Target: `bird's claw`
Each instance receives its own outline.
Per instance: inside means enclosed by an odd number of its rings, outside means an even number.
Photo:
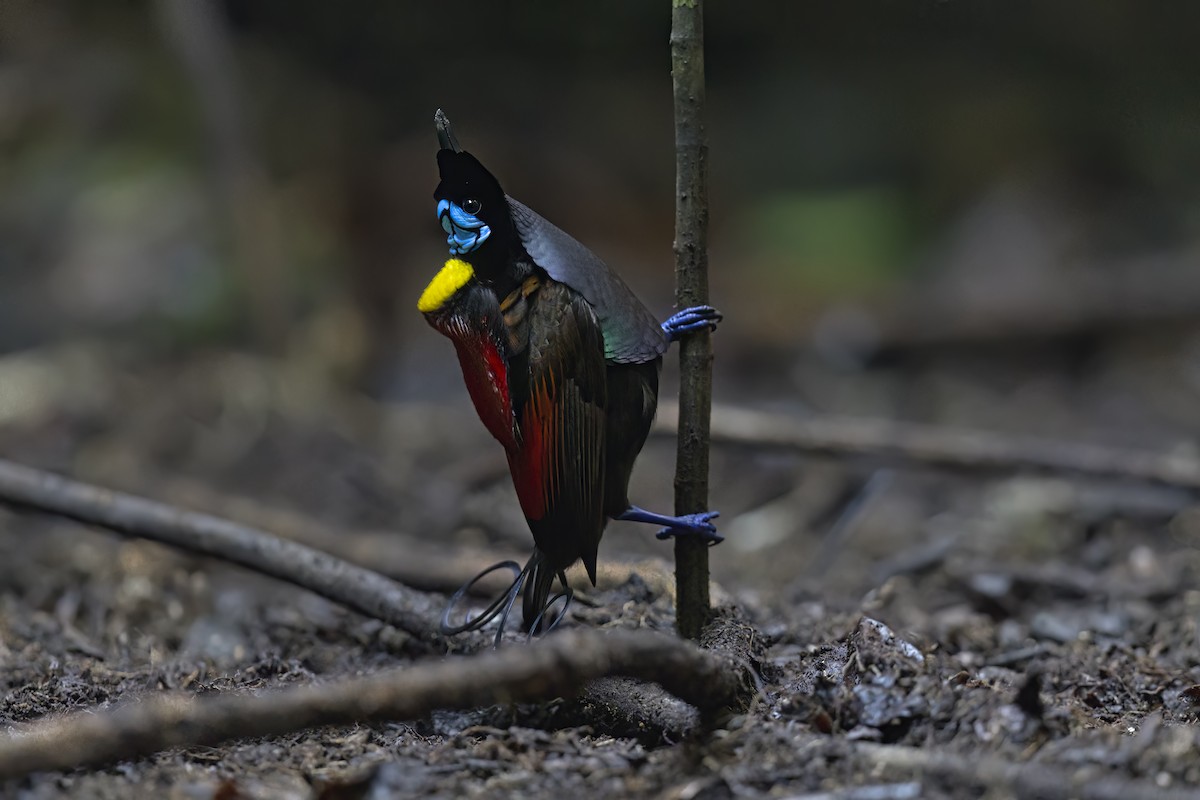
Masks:
[[[663,540],[676,536],[697,536],[709,546],[720,544],[725,538],[716,532],[716,527],[709,521],[720,516],[720,511],[709,511],[683,515],[675,518],[675,522],[671,525],[660,529],[656,534],[656,538]]]
[[[713,307],[706,305],[700,305],[681,310],[671,316],[661,326],[670,341],[674,341],[687,334],[707,328],[711,331],[715,331],[719,322],[723,319],[723,315]]]

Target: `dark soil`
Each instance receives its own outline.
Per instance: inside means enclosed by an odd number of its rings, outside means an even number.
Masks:
[[[727,541],[711,552],[719,600],[740,606],[768,644],[757,702],[713,732],[683,743],[613,727],[586,709],[498,708],[173,751],[99,770],[37,775],[2,787],[12,797],[328,798],[549,796],[703,798],[806,795],[846,798],[1037,796],[1018,788],[990,789],[989,758],[1058,770],[1065,780],[1140,780],[1147,790],[1200,786],[1196,720],[1200,681],[1197,525],[1185,496],[1170,490],[1017,476],[991,480],[718,450],[713,461],[713,496]],[[68,388],[49,392],[0,429],[0,452],[10,458],[125,490],[247,520],[312,519],[304,540],[385,571],[404,572],[407,556],[440,559],[447,569],[428,581],[446,591],[475,571],[464,556],[523,558],[529,542],[500,455],[461,397],[452,406],[384,405],[289,383],[287,368],[219,355],[182,366],[131,364],[104,350],[44,355]],[[0,511],[0,721],[11,730],[45,715],[122,703],[155,691],[229,692],[334,680],[408,662],[443,657],[394,629],[239,569],[39,515]],[[1049,357],[995,359],[974,375],[949,354],[854,376],[789,362],[793,377],[742,376],[729,366],[717,386],[775,387],[778,408],[802,397],[846,413],[875,414],[1166,449],[1182,440],[1199,415],[1170,372],[1148,376],[1134,346],[1073,373]],[[601,560],[638,565],[584,593],[569,624],[596,627],[618,624],[670,629],[672,612],[664,577],[669,550],[644,527],[617,524],[606,534]],[[633,495],[646,506],[669,508],[673,446],[654,439],[638,464]],[[967,765],[958,772],[876,764],[861,743],[921,748]],[[836,520],[868,480],[872,496],[842,525]]]

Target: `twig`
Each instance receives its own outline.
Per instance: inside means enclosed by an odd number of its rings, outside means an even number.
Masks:
[[[672,0],[671,50],[676,152],[676,205],[675,234],[676,304],[679,309],[708,303],[707,247],[708,209],[707,180],[707,147],[704,123],[705,96],[702,0]],[[709,425],[712,390],[712,352],[709,332],[704,331],[684,337],[679,345],[681,377],[675,492],[675,514],[703,512],[708,505]],[[708,546],[696,537],[675,537],[677,629],[682,636],[697,640],[710,612]]]
[[[975,431],[955,430],[917,424],[878,420],[820,417],[805,419],[735,407],[717,406],[713,411],[711,435],[713,444],[799,452],[812,455],[838,457],[867,457],[887,462],[982,473],[1031,472],[1072,474],[1084,477],[1132,481],[1200,491],[1200,459],[1187,456]],[[670,402],[662,402],[654,433],[674,436],[675,426],[671,423],[677,410]]]
[[[226,520],[90,485],[0,459],[0,503],[44,511],[126,535],[140,537],[234,563],[305,588],[328,599],[402,629],[428,642],[434,639],[440,617],[441,600],[392,581],[375,572],[354,565],[317,550]]]
[[[922,791],[922,785],[918,782],[877,784],[843,788],[829,791],[788,796],[782,800],[915,800],[923,796]]]
[[[954,284],[936,284],[886,305],[866,308],[870,326],[865,329],[859,321],[851,329],[856,335],[832,342],[839,350],[862,359],[921,348],[998,346],[1027,347],[1049,339],[1103,335],[1153,326],[1192,324],[1200,313],[1200,288],[1195,279],[1195,252],[1184,247],[1175,251],[1093,263],[1064,270],[1043,270],[1036,281],[1011,291],[963,294]],[[837,320],[837,308],[826,319],[825,326]],[[856,321],[863,312],[854,311]]]
[[[828,573],[840,554],[848,550],[847,545],[857,528],[860,521],[879,500],[893,483],[894,471],[886,469],[877,469],[846,504],[823,538],[817,552],[807,568],[807,575],[812,578],[817,578]]]
[[[857,753],[879,767],[911,770],[939,774],[964,783],[988,787],[1006,787],[1017,797],[1037,797],[1043,800],[1071,799],[1086,800],[1170,800],[1197,797],[1196,788],[1171,789],[1159,787],[1150,782],[1123,778],[1107,768],[1060,765],[1044,762],[1014,762],[993,757],[963,756],[940,749],[882,745],[860,743],[854,748]]]
[[[668,691],[709,714],[734,702],[738,692],[738,673],[726,660],[673,637],[643,632],[565,632],[533,647],[507,649],[473,657],[420,665],[331,684],[313,685],[247,696],[156,696],[111,710],[76,713],[19,728],[0,740],[0,780],[40,771],[71,769],[138,757],[174,747],[208,745],[235,738],[267,736],[319,726],[388,719],[409,721],[439,709],[465,709],[488,705],[548,700],[577,693],[588,682],[604,676],[626,676],[659,683]]]
[[[1119,577],[1060,562],[1005,564],[994,559],[953,561],[945,566],[944,572],[950,578],[993,600],[1006,600],[1040,591],[1063,597],[1160,600],[1178,595],[1184,589],[1185,573],[1178,564],[1165,563],[1154,577]],[[984,575],[992,588],[982,592],[977,581]]]

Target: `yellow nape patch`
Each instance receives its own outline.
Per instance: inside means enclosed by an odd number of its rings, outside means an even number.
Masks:
[[[460,259],[450,259],[431,281],[418,300],[418,310],[423,313],[430,313],[438,310],[460,289],[474,276],[472,265]]]

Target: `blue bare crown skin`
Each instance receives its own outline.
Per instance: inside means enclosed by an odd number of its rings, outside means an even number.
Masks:
[[[466,212],[457,204],[444,199],[438,202],[437,213],[441,225],[448,235],[447,240],[450,254],[460,256],[473,252],[487,240],[491,232],[490,227],[478,218]]]

